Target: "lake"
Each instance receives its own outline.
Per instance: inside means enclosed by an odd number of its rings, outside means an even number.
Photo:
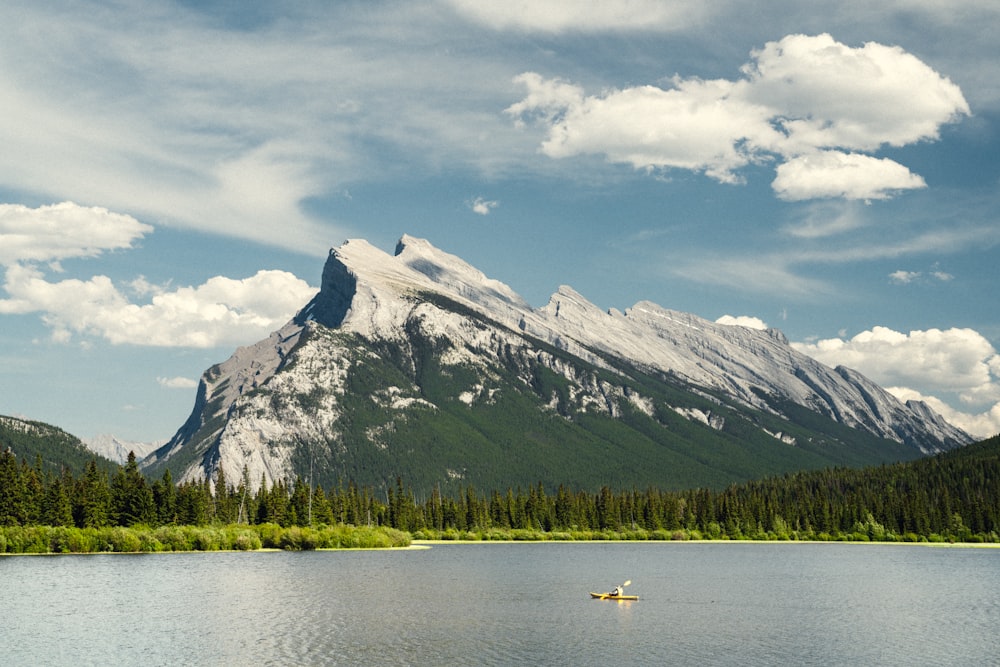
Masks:
[[[0,557],[2,665],[498,665],[719,665],[987,665],[1000,661],[1000,549],[816,543],[625,543],[443,544],[420,550],[279,552]],[[633,580],[626,592],[641,596],[637,603],[591,600],[587,591],[606,591],[627,579]]]

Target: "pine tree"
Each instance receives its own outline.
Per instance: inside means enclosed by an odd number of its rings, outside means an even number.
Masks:
[[[110,490],[111,500],[111,519],[115,525],[124,526],[131,526],[137,524],[152,524],[156,518],[155,505],[152,492],[139,469],[134,452],[129,452],[127,461],[124,467],[119,466],[113,478]]]
[[[77,527],[102,527],[108,525],[109,519],[111,497],[107,477],[97,469],[96,460],[92,459],[88,464],[83,478],[77,485],[76,497],[74,507],[74,519]]]
[[[45,491],[43,480],[44,476],[42,469],[42,460],[39,454],[34,467],[28,466],[26,461],[22,461],[22,470],[21,475],[24,501],[25,519],[26,525],[35,525],[40,523]]]
[[[161,479],[154,482],[152,486],[153,497],[157,515],[157,522],[161,525],[169,525],[177,523],[177,490],[173,480],[169,469],[166,469]]]
[[[312,514],[313,524],[330,524],[334,523],[330,504],[321,486],[317,486],[313,495],[312,504]]]
[[[290,504],[290,511],[293,513],[290,522],[295,525],[304,526],[310,525],[312,517],[311,514],[311,494],[307,484],[303,480],[301,476],[297,476],[294,483]]]
[[[19,466],[16,457],[8,447],[0,456],[0,525],[22,525],[27,519],[24,497],[24,490]]]
[[[72,506],[69,496],[66,492],[67,486],[64,479],[69,481],[69,488],[72,489],[72,477],[65,473],[63,477],[50,476],[42,506],[41,524],[52,526],[66,526],[70,527],[74,525]]]

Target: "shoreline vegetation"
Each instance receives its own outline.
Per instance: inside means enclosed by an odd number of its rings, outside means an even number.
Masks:
[[[292,526],[284,527],[274,524],[231,524],[210,526],[162,526],[154,528],[147,526],[84,528],[57,526],[0,526],[0,554],[82,554],[284,550],[293,551],[328,549],[375,549],[407,547],[411,545],[411,536],[405,532],[386,527],[325,526],[309,527]]]
[[[40,458],[34,465],[18,460],[9,448],[0,454],[0,553],[107,553],[281,549],[290,550],[405,547],[416,541],[532,542],[553,541],[767,541],[962,544],[1000,544],[1000,441],[998,437],[918,461],[861,469],[832,469],[795,473],[713,489],[666,491],[653,488],[614,491],[606,485],[596,492],[536,486],[483,493],[469,485],[444,494],[438,486],[420,498],[400,477],[378,489],[347,483],[325,489],[301,479],[251,485],[246,468],[239,483],[231,484],[219,469],[215,479],[174,483],[168,470],[151,484],[141,473],[134,455],[109,476],[91,460],[81,477],[64,468],[59,476],[45,469]]]
[[[979,541],[961,542],[935,535],[921,537],[884,535],[876,541],[863,532],[846,535],[779,536],[772,533],[751,538],[709,537],[698,531],[648,531],[640,529],[619,531],[547,531],[539,530],[433,531],[421,530],[411,533],[383,526],[349,526],[283,527],[276,524],[230,524],[207,526],[146,526],[87,528],[56,526],[0,526],[0,555],[117,554],[258,551],[283,551],[428,548],[434,545],[458,544],[639,542],[721,544],[825,543],[888,544],[970,548],[1000,548],[1000,543]]]

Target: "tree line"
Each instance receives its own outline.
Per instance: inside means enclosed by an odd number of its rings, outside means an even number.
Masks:
[[[419,499],[400,477],[380,490],[348,483],[325,489],[298,478],[269,485],[263,478],[253,485],[245,468],[241,480],[228,481],[220,468],[215,479],[175,484],[169,471],[150,484],[142,474],[133,455],[109,477],[92,461],[78,479],[65,469],[60,476],[19,460],[9,451],[0,454],[0,525],[39,525],[80,527],[236,524],[276,524],[283,527],[331,525],[382,526],[406,531],[418,537],[501,538],[528,534],[549,539],[605,539],[612,536],[639,539],[772,539],[1000,542],[1000,441],[996,438],[949,453],[913,462],[858,469],[841,468],[791,474],[729,486],[721,490],[661,491],[653,488],[615,491],[606,486],[594,492],[538,486],[482,492],[468,486],[453,494],[443,494],[438,487]]]

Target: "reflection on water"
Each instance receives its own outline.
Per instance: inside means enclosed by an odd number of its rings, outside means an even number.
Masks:
[[[527,664],[606,665],[610,657],[626,664],[708,664],[891,665],[988,664],[1000,654],[1000,550],[828,544],[549,543],[440,545],[424,550],[16,557],[1,558],[4,665],[198,664],[343,665],[494,665]],[[638,602],[594,600],[590,590],[608,590],[626,578],[634,581],[628,592],[641,596]]]

